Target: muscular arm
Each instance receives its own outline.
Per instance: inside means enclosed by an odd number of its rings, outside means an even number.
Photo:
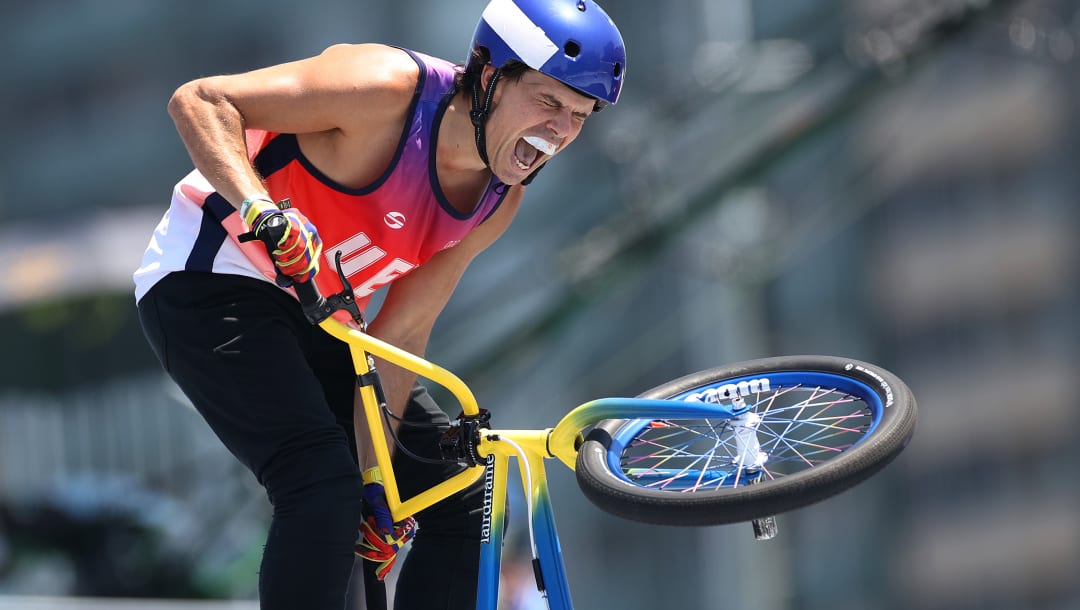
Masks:
[[[359,137],[400,121],[411,97],[417,76],[417,65],[401,51],[380,45],[335,45],[315,57],[265,68],[241,74],[201,78],[180,86],[170,99],[168,110],[195,166],[218,192],[236,206],[250,195],[266,194],[266,190],[249,160],[244,135],[245,128],[297,134],[325,133]]]
[[[448,301],[463,273],[473,258],[497,239],[506,229],[516,212],[524,191],[524,187],[514,186],[497,212],[456,246],[439,253],[418,269],[391,284],[382,308],[369,327],[370,334],[412,353],[423,356],[434,323]],[[389,407],[394,414],[400,417],[403,413],[416,375],[401,368],[379,360],[377,364]],[[375,465],[374,454],[367,441],[370,437],[358,398],[353,418],[362,468]]]

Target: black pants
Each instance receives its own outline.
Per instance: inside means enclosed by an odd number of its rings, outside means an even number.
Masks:
[[[353,547],[362,517],[362,485],[357,464],[352,415],[356,378],[346,345],[306,321],[297,302],[271,284],[244,277],[191,272],[171,273],[147,293],[137,306],[144,331],[162,365],[222,441],[264,486],[274,510],[260,571],[259,588],[262,609],[343,609],[354,558]],[[395,609],[475,609],[482,494],[477,485],[415,516],[420,526],[398,580]],[[410,421],[439,426],[401,426],[400,440],[414,453],[436,457],[438,439],[449,420],[419,383],[413,391],[404,416]],[[447,478],[457,467],[421,464],[397,452],[394,468],[403,498]]]

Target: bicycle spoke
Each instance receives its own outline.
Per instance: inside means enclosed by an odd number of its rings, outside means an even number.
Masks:
[[[758,417],[753,427],[760,449],[767,457],[764,465],[757,464],[749,471],[735,441],[736,429],[729,420],[658,420],[646,426],[626,448],[621,459],[624,472],[645,487],[691,492],[708,488],[739,487],[762,477],[771,480],[813,467],[850,448],[868,432],[872,418],[861,399],[828,387],[807,387],[797,384],[742,397]]]

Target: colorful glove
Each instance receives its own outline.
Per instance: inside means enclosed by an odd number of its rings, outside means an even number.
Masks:
[[[414,518],[410,517],[395,523],[386,502],[380,471],[377,467],[366,469],[363,474],[366,517],[359,530],[359,535],[354,552],[363,559],[377,563],[376,574],[379,580],[384,580],[391,570],[396,560],[397,552],[402,548],[415,536],[417,525]]]
[[[319,270],[319,261],[322,249],[322,242],[314,226],[300,211],[293,208],[281,210],[269,199],[261,198],[248,198],[240,208],[243,220],[257,237],[263,239],[266,231],[272,230],[281,231],[280,237],[272,242],[276,244],[271,253],[274,262],[283,275],[290,277],[296,282],[305,282],[311,280]]]

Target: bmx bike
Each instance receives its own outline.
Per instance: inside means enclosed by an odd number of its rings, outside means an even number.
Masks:
[[[469,387],[450,371],[365,333],[353,293],[339,266],[343,292],[323,298],[312,281],[294,286],[308,320],[349,345],[376,458],[382,472],[387,503],[396,521],[420,512],[483,479],[484,494],[477,610],[497,608],[509,461],[516,458],[526,500],[534,569],[538,587],[552,610],[571,610],[572,604],[546,480],[545,460],[554,458],[573,470],[584,494],[601,509],[621,517],[650,524],[698,526],[752,521],[757,538],[771,538],[776,532],[774,515],[806,506],[842,492],[873,475],[898,455],[914,434],[917,406],[906,384],[894,374],[867,362],[828,356],[797,356],[759,359],[702,371],[673,380],[635,397],[611,397],[590,401],[571,410],[554,427],[541,430],[504,430],[489,428],[489,412],[480,409]],[[444,458],[463,466],[456,475],[407,499],[400,495],[391,460],[390,440],[378,430],[393,430],[372,357],[403,367],[449,390],[463,410],[440,443]],[[333,315],[339,311],[348,312],[358,324],[345,324]]]

